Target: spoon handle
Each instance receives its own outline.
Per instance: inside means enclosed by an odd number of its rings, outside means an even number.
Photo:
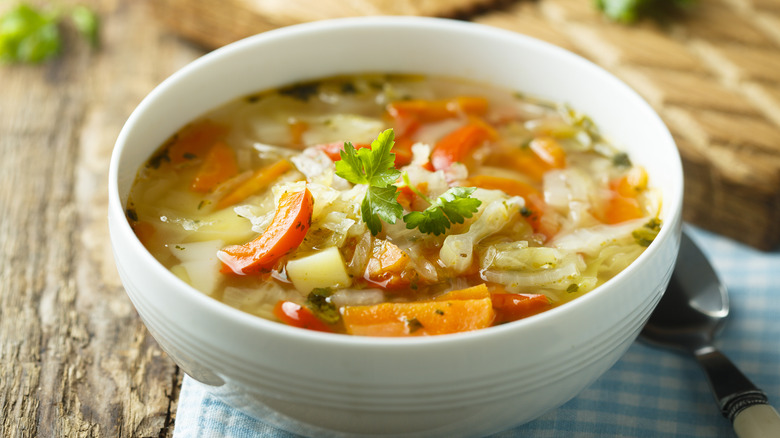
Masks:
[[[707,346],[694,352],[695,356],[706,373],[710,386],[724,416],[732,422],[736,433],[740,438],[780,437],[780,416],[768,403],[767,395],[758,388],[723,354],[713,347]]]

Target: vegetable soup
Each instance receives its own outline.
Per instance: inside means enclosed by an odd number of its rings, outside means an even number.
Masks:
[[[445,77],[367,74],[329,78],[261,92],[228,103],[185,126],[158,149],[138,172],[127,205],[127,218],[142,244],[169,270],[201,292],[251,314],[305,329],[365,336],[420,336],[470,331],[522,319],[570,301],[610,279],[639,256],[659,231],[660,195],[649,185],[647,172],[601,136],[593,121],[574,109],[496,87]]]

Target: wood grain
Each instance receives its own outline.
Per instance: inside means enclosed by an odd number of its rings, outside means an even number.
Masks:
[[[95,0],[90,4],[102,15],[102,49],[94,52],[65,26],[66,50],[58,60],[38,66],[0,66],[0,212],[0,340],[0,437],[171,436],[181,373],[149,335],[126,296],[114,268],[106,222],[108,162],[116,136],[131,111],[156,84],[202,52],[164,31],[153,21],[145,3]]]

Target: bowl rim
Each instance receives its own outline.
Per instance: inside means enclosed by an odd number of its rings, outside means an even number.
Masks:
[[[223,46],[192,61],[155,86],[142,100],[127,119],[118,136],[111,156],[108,179],[109,203],[109,218],[117,219],[119,228],[112,228],[111,241],[122,238],[153,273],[176,283],[180,293],[219,317],[232,320],[250,330],[299,339],[303,341],[352,347],[379,346],[383,348],[405,348],[416,345],[447,344],[479,339],[510,331],[521,331],[524,327],[576,311],[579,303],[586,303],[596,299],[607,289],[635,270],[647,259],[653,256],[664,241],[673,238],[680,228],[673,223],[665,223],[655,240],[634,262],[602,285],[570,302],[533,316],[510,323],[474,331],[434,336],[408,337],[370,337],[318,332],[289,326],[262,318],[232,307],[201,292],[179,279],[152,256],[135,235],[125,217],[125,212],[119,191],[119,165],[127,146],[127,139],[141,115],[154,105],[160,95],[167,87],[234,52],[249,49],[256,45],[272,44],[277,39],[351,29],[362,29],[372,32],[382,28],[411,26],[425,31],[466,32],[485,38],[513,39],[516,44],[525,45],[534,50],[546,51],[605,78],[620,92],[636,102],[637,108],[642,110],[649,121],[662,130],[661,135],[673,148],[668,165],[674,168],[673,176],[679,183],[674,184],[676,190],[664,195],[663,204],[669,218],[680,221],[683,195],[682,165],[676,144],[668,129],[659,116],[642,97],[616,76],[583,57],[547,42],[515,32],[476,23],[443,18],[400,16],[374,16],[341,18],[298,24],[268,31]]]

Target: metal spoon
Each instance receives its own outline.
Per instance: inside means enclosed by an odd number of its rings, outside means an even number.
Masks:
[[[722,328],[729,311],[727,290],[702,252],[687,235],[683,232],[678,259],[668,288],[640,334],[640,339],[654,345],[682,349],[692,354],[703,368],[716,400],[724,416],[731,421],[737,436],[744,438],[765,437],[780,437],[780,416],[768,402],[766,394],[758,388],[724,355],[713,346],[713,338]]]

